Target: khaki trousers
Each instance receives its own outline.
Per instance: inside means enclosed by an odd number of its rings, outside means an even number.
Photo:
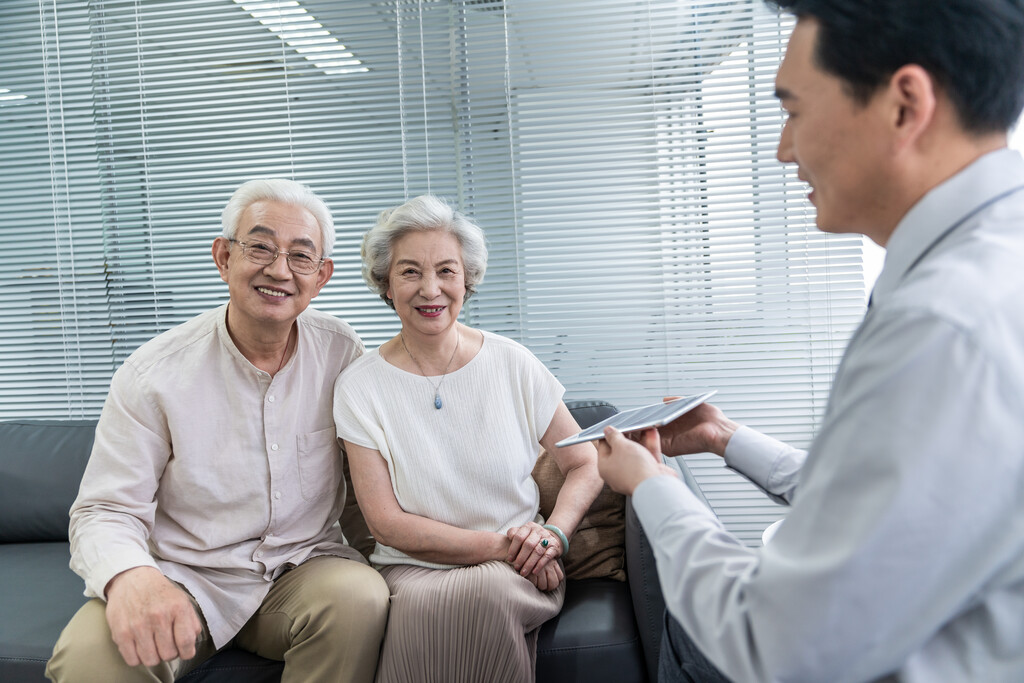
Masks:
[[[277,579],[257,613],[251,617],[232,642],[236,646],[267,658],[286,662],[281,683],[348,682],[373,682],[387,617],[389,590],[380,573],[363,564],[338,557],[318,557],[307,561]],[[194,659],[165,662],[153,667],[126,665],[111,637],[105,614],[106,602],[95,598],[82,606],[61,634],[47,667],[46,676],[56,683],[170,683],[198,666],[216,652],[205,625]]]

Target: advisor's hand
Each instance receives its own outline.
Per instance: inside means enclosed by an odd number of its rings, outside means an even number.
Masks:
[[[202,632],[202,625],[188,595],[154,567],[136,567],[116,575],[106,586],[107,601],[106,616],[113,639],[128,666],[154,666],[163,661],[194,658],[196,651],[196,640]]]
[[[675,420],[659,429],[661,452],[669,456],[685,455],[695,453],[711,452],[724,457],[725,448],[733,433],[738,429],[739,425],[726,417],[720,409],[710,403],[703,403]],[[675,399],[666,397],[667,402]]]
[[[599,473],[613,490],[631,496],[637,485],[648,478],[664,474],[678,476],[674,470],[661,462],[659,447],[660,440],[658,430],[650,429],[643,432],[639,442],[632,440],[613,427],[607,427],[604,431],[605,439],[597,442]]]

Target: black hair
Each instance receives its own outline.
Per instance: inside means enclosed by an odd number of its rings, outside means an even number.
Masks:
[[[1016,121],[1024,105],[1024,0],[764,0],[769,4],[801,18],[812,18],[819,24],[815,57],[818,67],[842,80],[853,98],[863,104],[902,66],[913,63],[925,69],[953,104],[964,131],[977,134],[1007,131]]]

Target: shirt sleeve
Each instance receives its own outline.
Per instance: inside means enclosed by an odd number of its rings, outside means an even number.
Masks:
[[[524,348],[526,371],[529,377],[530,395],[525,397],[532,408],[532,422],[537,444],[545,434],[553,419],[558,406],[562,400],[565,390],[563,386],[544,364],[531,353]]]
[[[359,396],[363,390],[361,380],[365,373],[346,370],[341,373],[335,384],[333,412],[338,438],[342,439],[366,448],[380,451],[383,435],[379,426],[365,413],[369,408],[369,401],[366,396]]]
[[[109,394],[97,425],[93,449],[81,482],[79,493],[70,513],[71,568],[85,580],[87,596],[105,598],[105,586],[115,575],[132,568],[142,566],[158,567],[148,548],[148,539],[153,527],[158,483],[170,454],[170,445],[159,426],[158,412],[145,392],[143,384],[130,365],[125,364],[113,375]]]
[[[777,502],[784,504],[790,504],[797,486],[800,471],[806,459],[807,451],[794,448],[782,442],[742,425],[730,439],[725,452],[725,461],[727,465],[751,481]]]
[[[1019,399],[1010,400],[1004,376],[966,333],[932,315],[898,312],[876,324],[847,355],[835,383],[827,414],[800,474],[800,486],[791,511],[768,547],[747,548],[721,526],[681,483],[662,476],[639,485],[632,501],[654,548],[666,606],[706,656],[734,681],[862,681],[890,674],[978,594],[993,575],[993,557],[1014,557],[1019,545],[1013,527],[1020,475],[1019,446],[1024,440]],[[772,468],[757,460],[749,466],[753,476],[771,484]],[[748,467],[740,438],[732,458],[738,467]]]

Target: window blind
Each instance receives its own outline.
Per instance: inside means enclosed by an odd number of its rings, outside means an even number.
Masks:
[[[5,135],[2,194],[13,218],[3,227],[12,266],[0,278],[21,297],[2,314],[3,414],[9,417],[98,414],[113,369],[144,340],[227,299],[209,253],[230,191],[250,177],[288,176],[309,184],[328,201],[336,218],[335,275],[313,306],[348,320],[372,348],[398,332],[398,319],[360,280],[358,246],[379,211],[426,191],[449,198],[484,227],[491,250],[487,278],[463,312],[467,323],[515,338],[532,350],[566,386],[566,398],[601,398],[625,409],[677,394],[718,388],[716,402],[734,418],[799,446],[807,446],[824,406],[834,368],[865,304],[861,238],[818,233],[801,183],[773,158],[783,117],[771,94],[773,78],[792,24],[752,0],[563,0],[403,0],[395,1],[277,0],[11,0],[0,8],[4,68],[0,112]],[[751,544],[782,511],[712,456],[686,457],[708,497],[727,526]]]
[[[52,3],[12,2],[0,5],[0,141],[0,202],[4,206],[3,237],[4,252],[0,284],[8,299],[0,312],[0,418],[55,415],[81,417],[97,413],[109,381],[113,360],[110,343],[108,293],[103,253],[103,235],[97,197],[99,184],[97,160],[93,150],[88,13],[85,2],[63,2],[59,32]]]

